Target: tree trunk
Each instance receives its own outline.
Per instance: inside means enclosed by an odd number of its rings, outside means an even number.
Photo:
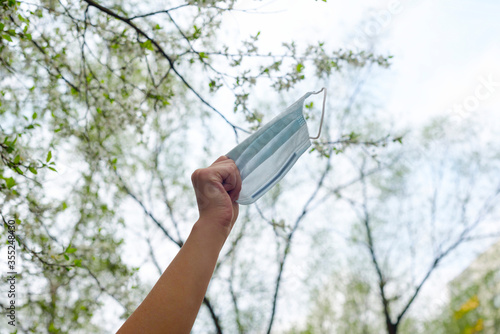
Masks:
[[[387,325],[388,334],[397,334],[398,326],[397,324],[393,324],[392,322],[388,322]]]

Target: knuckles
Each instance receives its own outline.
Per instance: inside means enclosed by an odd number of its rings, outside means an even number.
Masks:
[[[194,171],[191,177],[191,179],[193,183],[196,181],[205,179],[209,176],[210,172],[207,168],[201,168],[203,169],[198,169]]]
[[[191,176],[191,180],[193,184],[197,183],[201,181],[209,181],[216,172],[217,166],[212,166],[205,168],[197,169],[193,172]],[[239,170],[237,166],[233,160],[228,159],[221,162],[219,162],[225,165],[225,167],[220,167],[223,168],[229,169],[229,172],[238,176],[240,176]]]
[[[237,166],[233,160],[229,159],[230,165],[229,164],[232,173],[239,175],[239,170]]]
[[[198,169],[194,171],[191,176],[191,180],[194,185],[195,183],[195,182],[199,177],[200,169]]]

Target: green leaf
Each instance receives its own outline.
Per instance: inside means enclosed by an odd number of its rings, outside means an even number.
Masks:
[[[20,155],[16,155],[16,156],[13,162],[15,163],[13,164],[19,164],[20,160]]]
[[[103,92],[103,96],[111,102],[109,103],[113,103],[114,101],[115,100],[108,95],[110,94],[104,93]]]
[[[32,116],[32,118],[34,121],[37,117],[37,113],[35,111]]]
[[[18,174],[23,175],[24,174],[20,168],[16,166],[15,165],[14,169]]]
[[[72,248],[68,247],[66,250],[66,253],[70,254],[76,252],[77,249],[76,248]]]
[[[140,43],[141,47],[142,47],[151,51],[155,51],[154,50],[151,40],[148,40],[142,43]]]
[[[75,259],[74,262],[75,266],[80,267],[82,266],[81,262],[82,263],[81,259]]]
[[[58,331],[54,324],[55,323],[50,323],[48,330],[52,333],[52,332],[56,332]]]
[[[11,189],[14,185],[15,187],[16,183],[15,180],[11,177],[7,178],[9,179],[5,179],[6,183],[8,189]]]
[[[31,172],[36,175],[37,174],[38,174],[36,169],[33,167],[31,166],[27,168],[31,171],[29,172]]]
[[[191,39],[198,39],[201,35],[201,29],[199,28],[195,25],[192,27],[194,28],[194,32],[192,36],[191,35]]]
[[[298,63],[296,67],[297,72],[300,73],[301,73],[305,66],[301,63]]]
[[[7,40],[11,42],[12,42],[12,38],[8,35],[7,34],[3,34],[2,37]]]
[[[69,260],[69,256],[65,254],[64,253],[64,258],[67,260]]]
[[[51,160],[52,156],[52,154],[50,150],[47,155],[46,161],[47,163]]]

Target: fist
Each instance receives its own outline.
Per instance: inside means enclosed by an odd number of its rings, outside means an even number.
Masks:
[[[200,215],[200,219],[217,222],[230,230],[237,218],[239,209],[237,203],[235,202],[238,198],[241,188],[242,183],[239,171],[234,161],[224,156],[223,155],[210,166],[206,168],[196,170],[192,175],[191,179],[196,195]]]

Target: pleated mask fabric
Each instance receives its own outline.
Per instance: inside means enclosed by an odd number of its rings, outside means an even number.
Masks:
[[[317,94],[324,90],[326,100],[326,88],[316,92],[309,92],[257,131],[231,150],[226,156],[234,161],[238,168],[242,179],[242,186],[237,203],[245,205],[252,204],[268,191],[287,174],[299,158],[311,145],[311,140],[303,113],[304,101],[312,94]],[[320,129],[320,133],[324,114],[325,99],[324,101]]]

